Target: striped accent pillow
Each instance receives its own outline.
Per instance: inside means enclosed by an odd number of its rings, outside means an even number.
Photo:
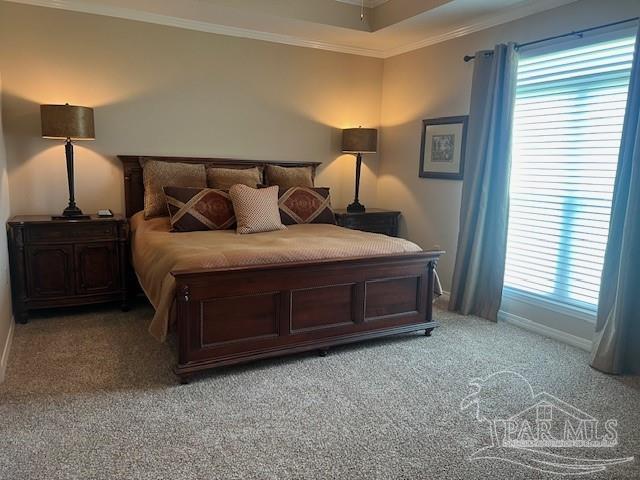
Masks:
[[[171,225],[173,231],[181,232],[211,230],[222,230],[232,228],[236,222],[233,206],[228,193],[222,190],[203,188],[175,187],[163,187],[167,206],[169,211]]]
[[[286,225],[314,223],[335,224],[335,216],[331,206],[331,201],[329,188],[321,188],[294,187],[286,190],[280,194],[278,202],[282,223]]]
[[[243,234],[265,232],[286,229],[286,226],[282,224],[278,207],[278,191],[279,187],[275,186],[261,189],[256,189],[243,185],[238,184],[231,187],[229,193],[237,219],[237,233]]]

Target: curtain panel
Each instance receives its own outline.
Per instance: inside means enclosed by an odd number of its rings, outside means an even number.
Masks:
[[[601,281],[596,327],[591,359],[591,366],[606,373],[640,373],[640,124],[640,31],[637,35],[617,171],[615,183],[609,232]]]
[[[459,236],[449,309],[464,314],[475,314],[496,321],[501,301],[505,264],[508,218],[512,128],[517,70],[517,54],[514,44],[498,44],[493,51],[476,52],[474,68],[466,152],[465,176],[463,186]]]

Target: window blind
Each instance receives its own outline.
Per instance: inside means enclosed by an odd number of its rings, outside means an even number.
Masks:
[[[608,234],[611,205],[634,48],[634,36],[617,39],[521,59],[518,66],[513,132],[509,225],[505,277],[505,287],[538,297],[592,310],[597,306],[601,273]]]

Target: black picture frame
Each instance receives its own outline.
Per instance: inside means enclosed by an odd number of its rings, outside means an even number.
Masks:
[[[467,136],[468,115],[458,116],[444,117],[422,120],[422,126],[421,141],[419,167],[419,177],[424,178],[444,179],[455,180],[462,180],[464,175],[465,152]],[[445,172],[433,172],[425,171],[425,143],[427,136],[427,127],[435,125],[458,125],[462,124],[462,135],[460,151],[460,159],[458,172],[451,173]]]

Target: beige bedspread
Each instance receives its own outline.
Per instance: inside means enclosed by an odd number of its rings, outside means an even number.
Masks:
[[[314,224],[289,226],[286,230],[246,235],[236,234],[234,230],[171,233],[168,217],[145,220],[141,212],[131,217],[133,264],[141,285],[156,311],[149,329],[152,335],[163,342],[168,332],[174,299],[175,282],[170,272],[183,269],[214,268],[320,260],[326,259],[389,254],[421,251],[420,247],[408,241],[379,234],[361,232],[332,225]]]

